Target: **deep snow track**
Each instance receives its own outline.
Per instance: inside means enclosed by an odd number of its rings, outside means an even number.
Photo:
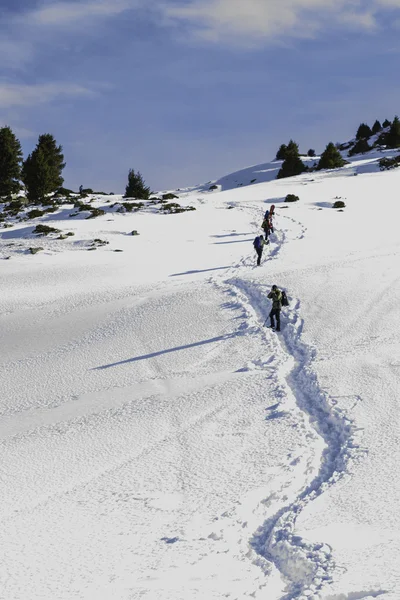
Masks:
[[[291,299],[292,308],[283,311],[283,330],[281,336],[262,327],[268,314],[266,296],[268,291],[265,285],[252,280],[234,277],[223,282],[227,292],[236,296],[248,317],[251,327],[257,327],[269,346],[273,345],[277,358],[277,382],[281,382],[282,390],[286,391],[288,406],[284,400],[273,407],[275,418],[286,415],[282,408],[293,410],[292,400],[302,414],[302,426],[309,429],[306,438],[313,443],[313,459],[304,473],[305,480],[302,489],[291,499],[284,488],[281,492],[279,502],[274,498],[275,513],[269,517],[254,535],[251,544],[258,554],[276,567],[287,584],[286,592],[282,600],[307,600],[320,598],[320,593],[325,586],[332,582],[333,574],[337,568],[330,547],[323,543],[311,544],[295,534],[296,520],[305,506],[331,487],[347,474],[351,463],[362,454],[360,443],[360,431],[344,411],[340,410],[321,388],[313,368],[315,350],[307,346],[302,340],[303,321],[300,316],[300,301]],[[271,249],[270,258],[276,258],[286,239],[285,232]],[[305,229],[301,227],[299,239],[304,237]],[[218,287],[217,279],[212,278]]]
[[[306,484],[296,499],[285,505],[263,524],[253,537],[252,544],[257,552],[276,566],[284,577],[288,584],[287,593],[282,600],[319,598],[318,594],[326,584],[332,582],[332,576],[336,567],[331,550],[325,543],[310,544],[294,533],[297,518],[306,505],[337,482],[347,473],[350,463],[363,452],[360,447],[360,432],[346,414],[334,406],[320,386],[312,367],[316,353],[301,341],[303,322],[299,315],[301,302],[292,300],[294,308],[284,311],[283,335],[275,338],[274,345],[281,348],[276,350],[280,360],[278,376],[285,380],[297,404],[317,434],[322,438],[324,447],[320,456],[315,456],[315,461],[319,466],[311,481]],[[225,282],[236,290],[246,310],[262,324],[267,316],[265,287],[257,283],[241,279],[235,279]],[[270,330],[260,330],[260,334],[270,338],[278,335]],[[287,353],[292,368],[288,371],[282,353]],[[322,445],[317,443],[316,450]]]
[[[277,378],[305,417],[309,425],[320,439],[315,445],[314,464],[306,470],[304,487],[297,496],[288,502],[286,491],[282,490],[282,502],[286,501],[255,533],[252,544],[257,553],[275,565],[287,583],[287,592],[281,600],[296,600],[317,599],[324,586],[332,582],[334,572],[337,568],[330,547],[323,543],[314,544],[308,543],[295,533],[296,520],[305,506],[345,476],[352,461],[362,455],[360,431],[344,411],[340,410],[322,389],[313,368],[316,352],[301,340],[304,324],[300,314],[300,301],[291,298],[292,308],[285,309],[283,313],[286,317],[281,335],[260,328],[260,335],[266,338],[266,343],[275,345],[275,354],[279,357]],[[225,281],[230,293],[234,290],[254,328],[264,323],[268,313],[266,296],[269,290],[265,285],[251,280],[234,277]],[[277,258],[287,237],[284,229],[271,248],[269,260]],[[299,233],[295,239],[303,239],[307,230],[301,223],[285,215],[280,215],[299,226]],[[286,415],[279,402],[275,407],[275,415]]]

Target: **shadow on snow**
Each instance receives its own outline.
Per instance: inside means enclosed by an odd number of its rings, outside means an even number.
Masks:
[[[252,333],[252,331],[246,328],[245,331],[236,331],[231,333],[218,336],[205,340],[189,344],[166,349],[135,357],[109,364],[96,367],[90,370],[103,370],[109,368],[153,358],[174,352],[185,350],[213,343],[224,341]]]
[[[184,272],[171,274],[169,277],[180,276],[185,275],[189,275],[219,270],[223,270],[231,268],[231,265],[227,265],[229,266],[218,267],[206,269],[198,270],[192,270]]]

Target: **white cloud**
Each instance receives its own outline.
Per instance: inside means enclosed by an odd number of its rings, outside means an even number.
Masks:
[[[61,28],[65,34],[81,32],[89,26],[92,34],[97,21],[110,19],[138,6],[147,0],[84,0],[76,2],[63,1],[59,2],[47,2],[40,4],[37,8],[14,15],[4,15],[2,19],[2,30],[0,34],[0,68],[15,69],[25,65],[35,58],[39,49],[51,44]]]
[[[132,0],[95,0],[83,2],[62,2],[45,4],[34,10],[25,14],[22,18],[24,22],[31,25],[48,26],[67,26],[79,24],[82,20],[98,18],[106,18],[115,16],[125,11],[133,6]]]
[[[357,29],[361,29],[368,30],[372,31],[378,28],[376,17],[373,11],[368,11],[366,12],[345,12],[341,15],[338,16],[338,22],[352,27]]]
[[[377,25],[377,18],[383,11],[400,9],[400,0],[184,0],[101,0],[57,1],[47,0],[35,8],[10,20],[8,24],[15,27],[14,34],[18,39],[18,44],[13,44],[13,37],[0,41],[0,63],[12,65],[30,59],[34,52],[34,46],[44,43],[43,32],[55,33],[58,28],[73,32],[89,25],[95,27],[98,20],[107,20],[134,9],[156,10],[162,26],[176,22],[184,23],[192,33],[215,41],[244,42],[250,45],[264,41],[278,39],[284,36],[295,37],[314,37],[320,32],[338,25],[367,30],[373,30]],[[1,51],[3,46],[8,44],[12,52]]]
[[[377,17],[384,8],[400,8],[400,0],[192,0],[185,4],[165,5],[165,11],[170,18],[187,23],[198,36],[217,41],[243,42],[243,38],[248,42],[278,39],[285,35],[293,37],[309,37],[339,25],[364,30],[374,30],[377,26]]]
[[[0,68],[17,68],[22,67],[33,60],[37,55],[40,49],[51,45],[60,33],[60,29],[66,35],[80,35],[84,32],[95,36],[99,22],[105,22],[126,12],[142,8],[149,10],[163,0],[94,0],[62,1],[46,0],[33,9],[17,14],[8,14],[0,15],[0,21],[2,25],[0,33]]]
[[[13,17],[3,17],[3,33],[0,37],[0,68],[14,69],[25,65],[35,59],[41,49],[50,47],[60,33],[72,35],[86,31],[93,35],[97,32],[97,25],[129,11],[140,10],[151,11],[160,26],[172,26],[178,23],[184,25],[186,38],[192,34],[211,41],[251,47],[271,41],[315,37],[335,27],[374,31],[378,26],[379,16],[385,12],[400,9],[400,0],[165,0],[44,0],[38,7]],[[392,18],[391,26],[396,28],[396,19]]]
[[[35,105],[51,102],[60,96],[83,96],[93,94],[90,90],[82,86],[66,83],[54,83],[30,85],[22,84],[15,84],[4,82],[0,82],[0,108],[10,108]]]

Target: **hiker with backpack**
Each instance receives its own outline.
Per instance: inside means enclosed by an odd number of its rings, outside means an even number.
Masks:
[[[264,218],[263,223],[262,221],[261,227],[264,231],[265,235],[265,243],[268,244],[269,244],[269,240],[270,228],[268,219]]]
[[[275,205],[271,205],[269,212],[268,219],[270,232],[274,233],[274,229],[273,222],[275,215]]]
[[[253,244],[255,250],[257,254],[257,266],[261,266],[261,260],[264,247],[265,243],[264,237],[262,235],[258,236],[254,239]]]
[[[270,209],[267,209],[264,216],[264,220],[261,226],[264,230],[266,234],[267,239],[271,232],[273,233],[274,231],[273,223],[273,219],[275,216],[275,205],[271,205]]]
[[[272,308],[269,314],[270,322],[270,327],[276,330],[276,331],[280,331],[280,313],[283,306],[288,306],[288,300],[285,291],[281,290],[275,285],[273,285],[271,290],[269,294],[268,293],[268,298],[272,300]],[[276,320],[276,328],[275,325],[275,318]]]

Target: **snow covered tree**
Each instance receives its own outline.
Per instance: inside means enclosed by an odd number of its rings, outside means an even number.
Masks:
[[[140,172],[135,173],[134,169],[130,169],[128,176],[128,185],[126,186],[125,197],[128,198],[144,199],[148,199],[150,194],[150,188],[146,186],[143,178]]]
[[[300,157],[297,144],[291,140],[287,148],[286,155],[285,159],[279,172],[278,171],[277,179],[279,179],[298,175],[302,173],[307,169]]]
[[[398,116],[395,117],[386,138],[386,143],[389,148],[396,148],[400,147],[400,121]]]
[[[345,165],[346,161],[342,157],[340,153],[334,144],[331,141],[326,147],[325,151],[322,154],[317,167],[318,170],[325,169],[332,169],[339,168]]]
[[[381,131],[382,130],[382,126],[378,119],[376,120],[372,128],[372,133],[375,135]]]
[[[21,177],[22,155],[21,144],[9,126],[0,128],[0,197],[5,196],[9,196],[14,193],[17,193],[21,188],[20,181]]]
[[[357,140],[362,139],[368,139],[372,134],[371,128],[366,124],[362,122],[359,127],[356,134],[356,138]]]
[[[62,171],[65,166],[64,157],[62,150],[62,146],[58,146],[54,137],[50,134],[39,135],[39,139],[36,147],[23,164],[22,178],[27,189],[28,199],[33,202],[40,203],[49,194],[59,189],[63,183]]]

